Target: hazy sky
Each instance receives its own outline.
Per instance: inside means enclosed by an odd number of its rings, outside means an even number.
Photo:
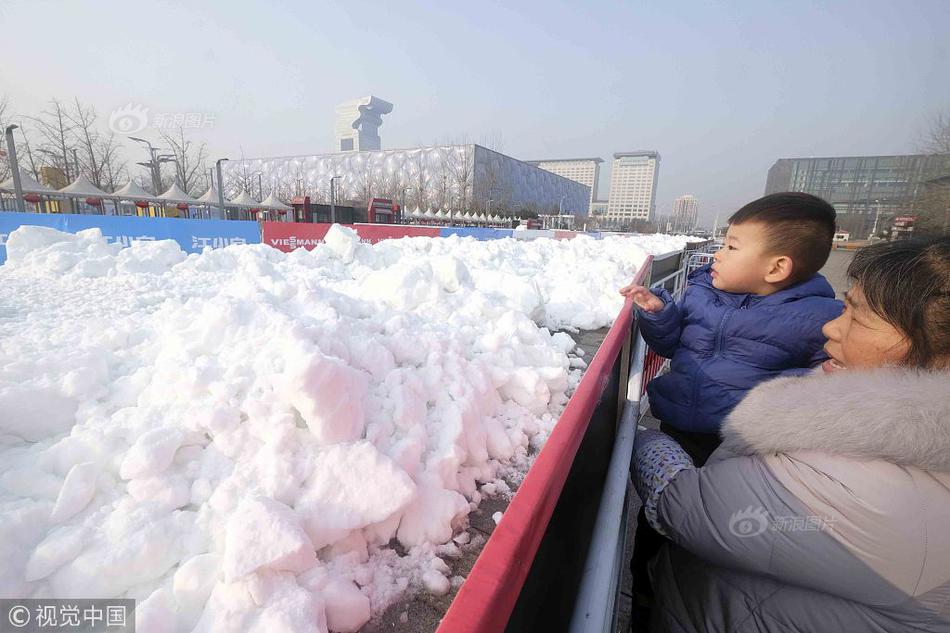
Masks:
[[[104,125],[111,111],[127,103],[142,104],[153,113],[198,112],[213,117],[213,128],[195,130],[191,136],[208,142],[212,156],[261,156],[332,151],[335,104],[371,93],[396,104],[379,131],[386,148],[459,139],[502,138],[502,151],[521,159],[600,156],[606,160],[600,196],[606,198],[610,157],[617,151],[654,148],[662,154],[657,208],[666,213],[676,195],[694,193],[706,220],[763,194],[768,167],[779,157],[912,152],[929,115],[950,107],[950,0],[642,0],[622,2],[365,2],[157,2],[2,0],[0,7],[0,94],[6,94],[18,114],[36,114],[48,98],[79,99],[97,107]],[[141,158],[131,146],[128,158]]]

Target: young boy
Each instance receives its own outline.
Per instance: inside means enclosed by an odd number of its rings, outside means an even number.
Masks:
[[[824,360],[822,326],[842,313],[842,306],[828,282],[818,272],[828,259],[836,227],[834,207],[818,197],[802,193],[783,193],[766,196],[747,204],[730,217],[724,248],[716,253],[713,264],[691,273],[683,299],[677,304],[666,290],[653,291],[633,284],[619,291],[632,299],[640,314],[640,330],[646,342],[660,355],[672,359],[670,371],[647,385],[652,414],[662,422],[661,429],[676,439],[700,467],[719,444],[718,431],[723,420],[751,388],[763,381],[782,375],[804,373]]]
[[[763,197],[746,205],[730,217],[724,247],[714,256],[714,263],[691,273],[682,301],[675,303],[668,291],[632,285],[620,289],[621,294],[632,299],[640,314],[640,330],[646,342],[660,355],[672,359],[670,372],[651,381],[648,387],[651,411],[661,421],[660,429],[674,438],[700,467],[721,443],[718,432],[722,422],[748,391],[761,382],[782,375],[803,373],[827,359],[824,349],[823,325],[841,315],[842,307],[829,283],[818,273],[828,259],[836,226],[834,208],[822,199],[805,193],[780,193]],[[631,567],[633,578],[635,621],[648,622],[652,597],[647,568],[665,539],[650,527],[640,510]]]

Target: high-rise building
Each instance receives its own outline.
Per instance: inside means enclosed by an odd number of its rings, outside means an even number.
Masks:
[[[611,224],[622,225],[635,220],[649,220],[653,217],[655,209],[655,199],[660,159],[658,152],[649,150],[614,153],[606,219]]]
[[[393,104],[373,96],[368,96],[340,104],[336,108],[337,116],[335,130],[338,151],[369,151],[381,149],[381,140],[378,134],[378,129],[382,122],[382,115],[392,112]]]
[[[693,195],[687,194],[676,198],[673,202],[673,207],[671,219],[671,231],[686,233],[693,231],[698,226],[698,204],[696,199]]]
[[[591,206],[597,198],[597,191],[600,169],[600,164],[604,161],[600,158],[582,158],[578,159],[554,159],[530,161],[525,161],[542,169],[588,186],[590,190],[590,202]]]
[[[868,236],[877,221],[878,226],[885,226],[883,218],[910,213],[921,191],[923,182],[950,173],[950,157],[935,155],[892,155],[886,156],[803,158],[780,159],[769,169],[765,194],[789,191],[805,192],[821,197],[834,206],[838,214],[839,228],[861,237]]]

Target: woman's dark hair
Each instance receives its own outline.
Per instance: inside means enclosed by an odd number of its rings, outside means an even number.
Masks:
[[[881,243],[858,250],[848,268],[848,275],[853,283],[860,286],[870,308],[879,316],[902,332],[909,342],[909,351],[905,362],[909,365],[924,368],[950,368],[950,236],[928,240],[909,240]]]

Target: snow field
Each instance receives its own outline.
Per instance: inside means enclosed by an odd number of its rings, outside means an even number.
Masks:
[[[137,624],[140,633],[172,631],[354,631],[409,591],[449,592],[456,583],[443,559],[467,544],[466,517],[485,495],[504,494],[506,477],[526,472],[585,368],[567,331],[607,326],[623,304],[618,292],[648,255],[682,248],[683,238],[648,236],[624,238],[478,242],[469,238],[409,238],[365,246],[351,230],[336,226],[319,249],[286,254],[262,245],[232,247],[186,256],[174,242],[137,242],[125,249],[107,243],[96,229],[74,235],[28,226],[11,233],[0,276],[0,597],[129,597],[138,599]]]

